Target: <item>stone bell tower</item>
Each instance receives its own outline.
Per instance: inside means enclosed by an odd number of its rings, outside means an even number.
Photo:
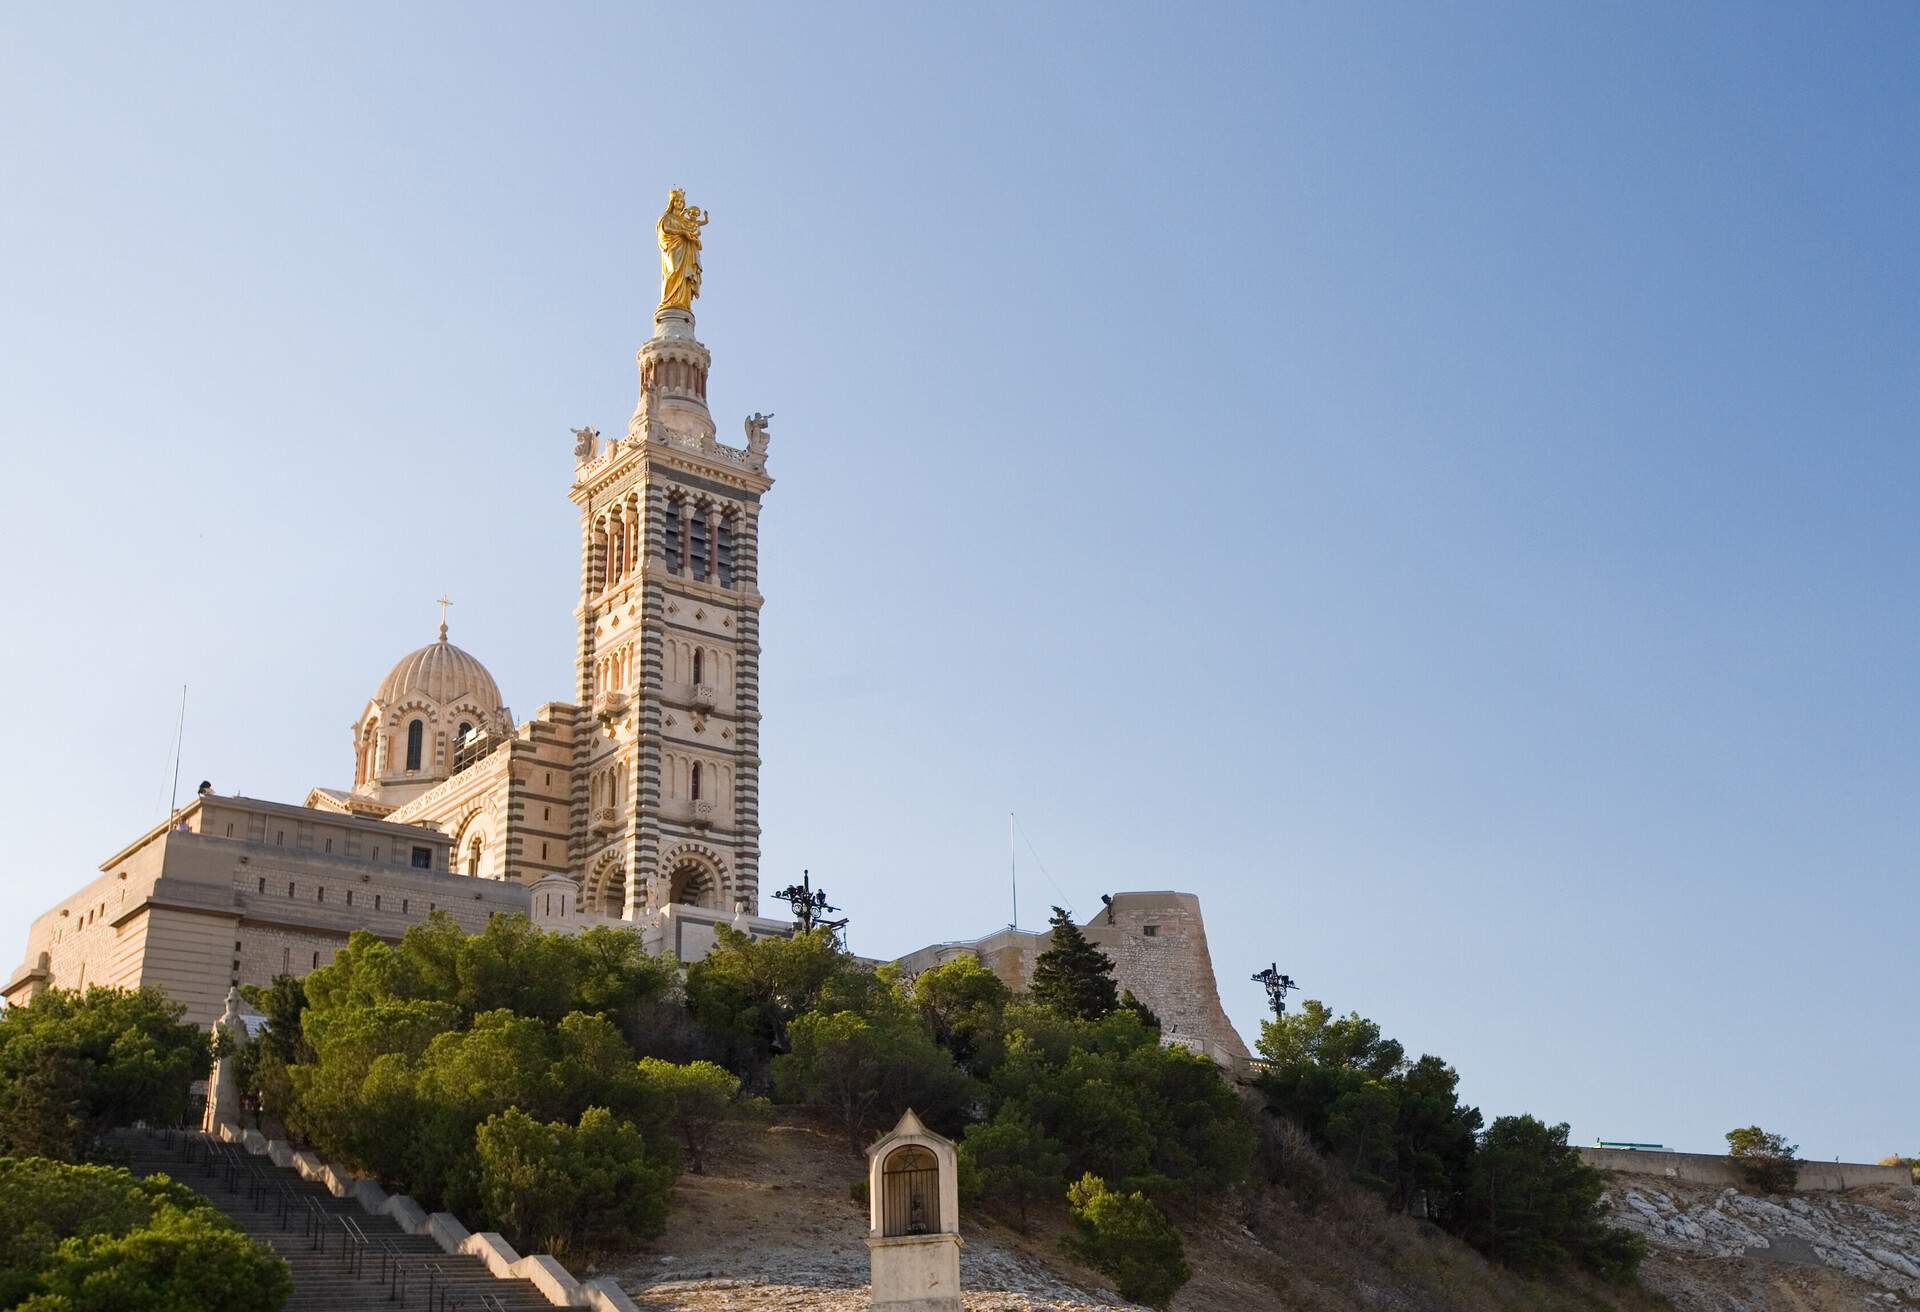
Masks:
[[[707,404],[710,352],[694,335],[693,297],[698,295],[701,214],[677,190],[659,224],[664,290],[652,337],[638,348],[639,400],[626,434],[603,447],[593,429],[577,430],[575,481],[570,491],[582,522],[582,593],[578,610],[577,702],[580,708],[572,786],[570,846],[585,911],[635,920],[670,904],[758,914],[758,838],[758,513],[772,481],[765,471],[766,415],[749,418],[745,449],[719,443]]]

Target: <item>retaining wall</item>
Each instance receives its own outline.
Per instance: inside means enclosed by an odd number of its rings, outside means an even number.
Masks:
[[[1581,1147],[1578,1152],[1587,1164],[1603,1171],[1651,1175],[1704,1185],[1741,1187],[1743,1182],[1725,1155]],[[1882,1166],[1877,1164],[1801,1161],[1796,1191],[1842,1191],[1872,1185],[1906,1185],[1914,1182],[1907,1166]]]

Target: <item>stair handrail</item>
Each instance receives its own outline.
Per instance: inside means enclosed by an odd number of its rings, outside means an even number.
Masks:
[[[325,1223],[327,1214],[312,1196],[306,1196],[304,1200],[307,1209],[304,1233],[312,1240],[310,1247],[324,1254],[327,1232]]]
[[[342,1227],[342,1240],[341,1245],[343,1265],[355,1277],[364,1277],[364,1257],[368,1242],[360,1227],[346,1214],[334,1214]]]

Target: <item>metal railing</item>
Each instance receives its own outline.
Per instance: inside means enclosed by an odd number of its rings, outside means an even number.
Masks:
[[[342,1264],[347,1273],[357,1277],[363,1277],[365,1270],[365,1256],[369,1241],[361,1229],[348,1215],[334,1214],[341,1228],[341,1250]]]
[[[400,1309],[420,1308],[425,1312],[506,1312],[507,1305],[494,1293],[472,1290],[459,1294],[440,1262],[407,1255],[389,1238],[370,1238],[352,1216],[328,1210],[316,1196],[284,1177],[281,1168],[265,1169],[237,1146],[219,1141],[202,1131],[184,1126],[149,1127],[165,1151],[181,1164],[180,1176],[194,1173],[221,1186],[263,1217],[270,1214],[281,1232],[298,1230],[308,1249],[324,1257],[336,1242],[342,1271],[358,1279],[374,1279],[387,1290],[386,1302]],[[370,1276],[366,1265],[369,1249],[379,1257],[378,1272]]]

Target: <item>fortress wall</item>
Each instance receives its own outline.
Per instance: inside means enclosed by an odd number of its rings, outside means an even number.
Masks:
[[[1122,893],[1083,926],[1084,934],[1113,961],[1116,984],[1131,992],[1161,1018],[1163,1039],[1180,1043],[1231,1069],[1251,1055],[1220,1004],[1199,899],[1193,894],[1167,891]],[[1003,928],[977,940],[931,945],[898,959],[897,963],[910,977],[962,954],[976,957],[1018,993],[1029,989],[1038,957],[1049,946],[1049,933]]]
[[[1115,894],[1109,907],[1084,926],[1086,935],[1114,961],[1116,980],[1161,1017],[1163,1038],[1183,1044],[1229,1067],[1251,1055],[1221,1006],[1199,900],[1192,894],[1167,891]]]
[[[1650,1175],[1703,1185],[1741,1187],[1743,1182],[1725,1155],[1683,1153],[1666,1151],[1581,1147],[1578,1151],[1586,1164],[1608,1172]],[[1801,1161],[1796,1191],[1844,1191],[1869,1185],[1911,1185],[1912,1174],[1907,1166],[1882,1166],[1877,1164]]]

